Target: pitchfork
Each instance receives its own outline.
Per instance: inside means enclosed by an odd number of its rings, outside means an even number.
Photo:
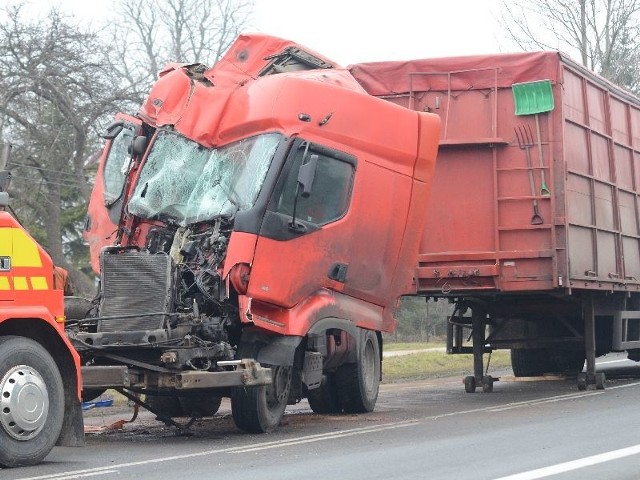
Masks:
[[[519,144],[519,148],[525,151],[530,187],[534,213],[531,219],[531,225],[538,225],[543,224],[543,219],[539,213],[538,202],[536,198],[536,191],[534,182],[533,171],[530,153],[530,148],[534,146],[533,137],[530,126],[528,129],[524,126],[519,126],[514,129]]]

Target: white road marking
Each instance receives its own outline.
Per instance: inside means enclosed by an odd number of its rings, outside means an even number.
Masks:
[[[623,363],[623,362],[627,363],[631,361],[627,359],[617,359],[619,360],[600,361],[597,362],[597,365],[607,364],[618,363]]]
[[[113,474],[111,473],[119,474],[118,470],[108,469],[110,470],[104,470],[97,472],[92,472],[80,474],[66,475],[68,474],[56,474],[57,476],[52,476],[48,478],[58,480],[70,480],[83,478],[92,477],[100,475]]]
[[[595,391],[586,393],[576,393],[560,395],[557,396],[519,402],[510,403],[500,407],[493,407],[489,410],[492,412],[499,412],[525,406],[530,406],[563,401],[576,399],[596,395],[605,394],[604,390]]]
[[[636,445],[629,447],[612,451],[554,465],[512,475],[500,478],[495,480],[534,480],[591,466],[634,455],[640,454],[640,445]]]
[[[607,387],[607,390],[612,390],[616,389],[625,388],[636,386],[640,386],[640,382],[635,382],[637,383],[632,383],[620,385],[615,386]]]
[[[136,467],[154,464],[227,453],[245,453],[279,447],[296,445],[329,440],[350,436],[361,435],[428,423],[442,418],[486,412],[497,412],[507,409],[532,406],[540,404],[566,400],[573,400],[587,396],[603,394],[607,390],[577,394],[568,394],[543,398],[536,400],[510,403],[500,407],[491,406],[424,417],[420,419],[354,428],[319,434],[310,435],[289,439],[255,443],[255,444],[209,450],[167,457],[161,457],[100,467],[58,473],[32,477],[24,477],[18,480],[62,480],[102,474],[113,473],[128,467]],[[610,389],[628,386],[639,386],[640,382],[631,384],[618,386]],[[529,477],[514,477],[513,480],[523,480]],[[512,480],[510,476],[500,480]]]

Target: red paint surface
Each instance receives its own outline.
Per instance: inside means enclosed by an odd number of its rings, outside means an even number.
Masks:
[[[442,119],[440,146],[430,202],[423,209],[427,219],[416,267],[417,291],[427,293],[478,291],[533,291],[574,288],[640,291],[640,226],[638,222],[640,199],[640,101],[555,52],[525,53],[361,64],[348,67],[369,93],[410,108],[437,113]],[[511,84],[547,79],[552,80],[555,108],[539,115],[544,166],[540,168],[534,115],[516,116]],[[525,152],[519,147],[514,128],[530,129],[533,144],[530,149],[536,192],[531,196]],[[541,225],[531,225],[534,197],[545,222]],[[543,171],[551,195],[540,194]]]

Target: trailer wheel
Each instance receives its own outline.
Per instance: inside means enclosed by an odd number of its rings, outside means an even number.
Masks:
[[[543,349],[511,349],[511,363],[514,376],[519,377],[539,376],[546,373],[548,365],[548,353]]]
[[[338,398],[335,376],[331,374],[323,375],[321,383],[319,387],[308,391],[307,398],[312,411],[318,414],[324,414],[339,413],[341,410]]]
[[[466,376],[463,381],[466,393],[475,393],[476,389],[476,385],[475,378],[474,376]]]
[[[482,389],[484,393],[489,393],[493,392],[494,382],[494,381],[493,377],[489,376],[483,376],[482,379]]]
[[[345,364],[339,367],[336,373],[336,384],[339,403],[346,413],[365,413],[373,411],[376,403],[379,390],[381,368],[380,349],[375,332],[363,329],[360,348],[358,354],[357,364]]]
[[[577,377],[577,384],[578,390],[583,391],[587,390],[587,377],[586,373],[579,373]]]
[[[13,336],[0,337],[0,467],[13,467],[37,464],[44,459],[54,446],[61,432],[64,413],[64,395],[62,378],[54,360],[43,346],[28,338]]]
[[[278,366],[271,366],[272,374],[272,384],[258,387],[236,387],[232,388],[231,400],[232,414],[236,426],[242,430],[252,433],[266,433],[276,428],[280,423],[287,405],[292,382],[292,367]],[[237,353],[237,358],[256,358],[257,350],[257,345],[251,344],[240,344]]]

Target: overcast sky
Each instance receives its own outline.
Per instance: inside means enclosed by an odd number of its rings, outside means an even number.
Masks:
[[[256,30],[298,42],[344,65],[359,62],[383,60],[395,60],[489,53],[497,53],[508,48],[498,23],[500,0],[448,0],[443,1],[423,0],[256,0]]]
[[[497,21],[501,0],[255,0],[254,22],[246,31],[257,31],[294,41],[310,48],[345,66],[357,62],[455,56],[509,51],[509,46]],[[32,11],[46,13],[53,6],[59,6],[81,18],[98,23],[109,16],[113,2],[106,0],[29,0]]]

